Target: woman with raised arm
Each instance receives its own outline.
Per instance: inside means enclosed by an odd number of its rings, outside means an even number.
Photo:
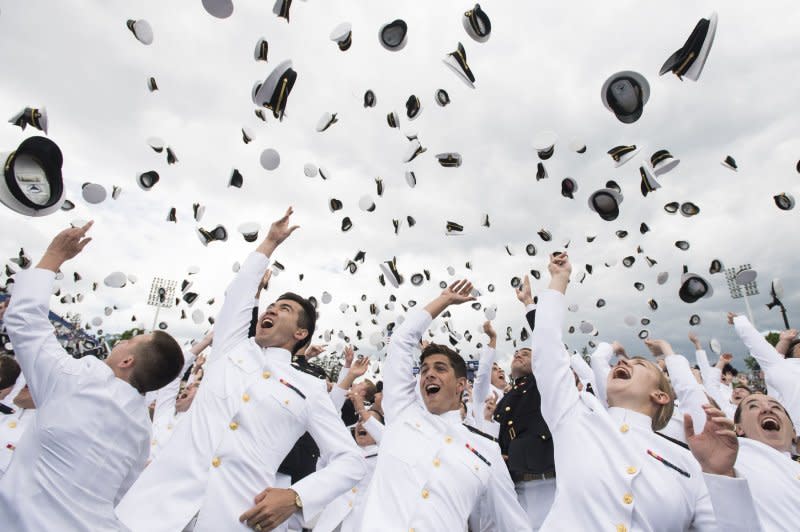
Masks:
[[[653,432],[665,425],[672,412],[672,389],[664,374],[652,362],[636,357],[619,360],[607,376],[606,391],[608,409],[593,395],[576,389],[562,337],[566,291],[572,266],[566,253],[556,253],[551,258],[549,268],[551,279],[549,289],[539,295],[537,321],[532,340],[535,350],[532,363],[542,398],[542,413],[553,435],[555,451],[555,467],[558,472],[556,498],[541,530],[618,530],[666,531],[701,530],[749,531],[760,530],[746,479],[736,478],[734,467],[738,446],[732,423],[713,407],[705,406],[706,423],[702,433],[695,435],[691,416],[685,416],[686,434],[692,453]]]

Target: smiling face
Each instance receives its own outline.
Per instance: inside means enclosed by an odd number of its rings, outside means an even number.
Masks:
[[[424,358],[420,367],[419,384],[424,403],[428,411],[437,415],[453,410],[459,409],[461,402],[461,397],[467,382],[466,377],[457,377],[455,370],[447,355],[441,354],[430,354]]]
[[[284,348],[292,352],[296,343],[308,336],[308,330],[300,326],[299,321],[303,310],[300,304],[295,301],[285,299],[281,299],[269,305],[265,311],[259,318],[256,330],[255,341],[261,347],[277,347]]]
[[[609,406],[617,406],[647,414],[653,419],[653,425],[656,430],[664,427],[672,413],[672,396],[671,387],[666,377],[654,363],[639,357],[634,357],[630,359],[620,359],[608,374],[607,383],[607,397]]]
[[[184,388],[176,400],[175,407],[176,412],[186,412],[191,405],[197,392],[199,382],[196,381]]]
[[[733,390],[731,397],[731,403],[738,405],[743,399],[751,394],[750,390],[746,388],[742,387],[738,387]]]
[[[495,387],[501,389],[501,390],[505,388],[507,384],[504,370],[500,366],[493,362],[491,377],[491,384]]]
[[[521,348],[515,352],[513,358],[512,357],[511,372],[512,378],[516,379],[523,376],[532,374],[531,361],[531,357],[532,353],[530,348]]]
[[[784,407],[774,398],[759,393],[755,393],[748,396],[741,401],[734,417],[737,434],[760,442],[782,452],[791,452],[793,441],[796,437],[795,431],[791,421]]]

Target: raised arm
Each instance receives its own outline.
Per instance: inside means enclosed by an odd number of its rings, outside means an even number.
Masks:
[[[788,329],[779,333],[779,340],[775,346],[775,350],[784,357],[786,357],[788,353],[789,349],[793,342],[797,339],[798,333],[797,329]]]
[[[209,364],[221,357],[239,342],[248,338],[248,332],[252,317],[253,307],[253,294],[257,293],[260,284],[268,267],[270,258],[275,250],[298,226],[289,226],[289,218],[293,212],[291,206],[282,218],[272,223],[266,237],[254,252],[249,255],[226,290],[224,303],[217,316],[215,324],[215,337],[214,348],[208,358]]]
[[[603,405],[607,405],[606,387],[608,375],[611,367],[610,362],[614,352],[612,345],[606,342],[601,342],[595,350],[590,356],[591,369],[594,375],[595,389],[596,395]]]
[[[423,310],[413,309],[407,313],[405,321],[395,329],[387,350],[387,357],[383,367],[384,397],[383,404],[388,424],[405,409],[416,402],[416,380],[412,372],[414,357],[423,334],[433,320],[448,307],[476,299],[470,295],[472,284],[465,280],[460,280],[447,287],[439,296],[427,304]]]
[[[783,364],[785,360],[765,338],[756,330],[745,316],[738,316],[732,313],[728,313],[728,319],[729,323],[734,325],[735,331],[764,371],[767,372],[778,371]]]
[[[579,394],[575,386],[569,363],[569,356],[563,345],[562,332],[565,309],[565,293],[572,268],[566,253],[552,254],[548,268],[551,276],[550,287],[539,296],[537,323],[532,335],[533,354],[532,359],[532,366],[541,397],[541,412],[548,426],[554,431],[563,417],[572,409],[579,399]]]
[[[583,357],[583,356],[577,353],[573,353],[570,357],[570,365],[572,369],[577,375],[579,380],[585,388],[590,384],[592,389],[596,391],[596,386],[594,382],[594,373]]]
[[[691,415],[694,425],[698,431],[702,431],[705,424],[706,415],[703,406],[709,402],[702,385],[697,382],[692,373],[688,360],[679,354],[675,354],[673,348],[667,341],[658,339],[649,339],[644,341],[654,357],[663,356],[672,386],[677,396],[680,413],[687,413]]]
[[[471,401],[471,407],[475,415],[476,419],[482,417],[483,406],[490,394],[491,386],[491,378],[493,365],[496,355],[496,349],[497,335],[490,321],[487,320],[483,325],[483,329],[489,339],[488,345],[482,346],[478,370],[475,375]]]
[[[63,230],[53,239],[36,268],[17,273],[14,295],[5,315],[4,320],[9,337],[14,347],[15,355],[29,386],[35,405],[42,407],[69,375],[76,375],[83,363],[69,356],[59,343],[54,333],[54,329],[49,319],[49,303],[56,273],[64,263],[79,254],[92,239],[85,236],[94,222],[90,222],[82,227]]]

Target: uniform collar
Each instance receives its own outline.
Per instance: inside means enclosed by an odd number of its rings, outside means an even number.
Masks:
[[[650,417],[644,414],[631,410],[620,407],[609,407],[608,411],[612,419],[619,424],[627,424],[646,431],[652,431],[652,421]]]
[[[286,364],[291,364],[292,358],[291,353],[287,350],[283,348],[271,347],[263,348],[262,350],[266,358],[270,359],[270,361],[273,361]]]
[[[528,382],[532,375],[531,374],[527,374],[514,379],[513,383],[513,387],[520,387],[525,386]]]
[[[379,447],[375,444],[371,444],[360,448],[362,452],[363,456],[375,455],[378,451]]]
[[[449,425],[461,425],[462,423],[461,414],[459,409],[455,409],[438,415],[439,418],[443,420]]]

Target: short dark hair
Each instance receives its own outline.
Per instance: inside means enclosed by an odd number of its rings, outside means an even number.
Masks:
[[[20,366],[19,365],[15,358],[8,355],[0,355],[0,389],[4,389],[14,385],[21,372]]]
[[[447,357],[454,371],[456,378],[467,377],[467,370],[465,361],[458,353],[446,345],[432,343],[427,346],[423,350],[420,356],[420,367],[426,358],[433,355],[443,355]]]
[[[315,331],[316,317],[317,319],[316,309],[312,303],[307,299],[293,292],[286,292],[277,298],[276,301],[283,300],[289,300],[297,303],[301,306],[301,311],[298,316],[298,326],[308,331],[307,336],[302,340],[296,342],[291,353],[296,353],[302,348],[306,346],[310,343]]]
[[[158,330],[153,332],[151,339],[138,347],[136,354],[136,360],[130,382],[140,393],[144,393],[160,389],[178,377],[184,363],[184,358],[181,348],[175,339],[167,333]]]
[[[742,409],[742,405],[747,401],[747,396],[738,404],[734,414],[733,422],[737,425],[741,422]],[[785,407],[781,402],[776,400],[776,401],[780,406],[783,411],[786,415],[789,420],[790,424],[794,424],[788,411]],[[751,395],[764,395],[769,398],[774,399],[775,398],[765,394],[761,394],[757,392],[758,393],[751,393]]]
[[[788,347],[785,357],[788,358],[794,358],[793,352],[795,348],[799,345],[800,345],[800,338],[795,338],[795,339],[791,341]]]
[[[721,371],[721,374],[732,374],[734,377],[738,375],[738,370],[735,369],[730,363],[726,363],[723,367]]]

